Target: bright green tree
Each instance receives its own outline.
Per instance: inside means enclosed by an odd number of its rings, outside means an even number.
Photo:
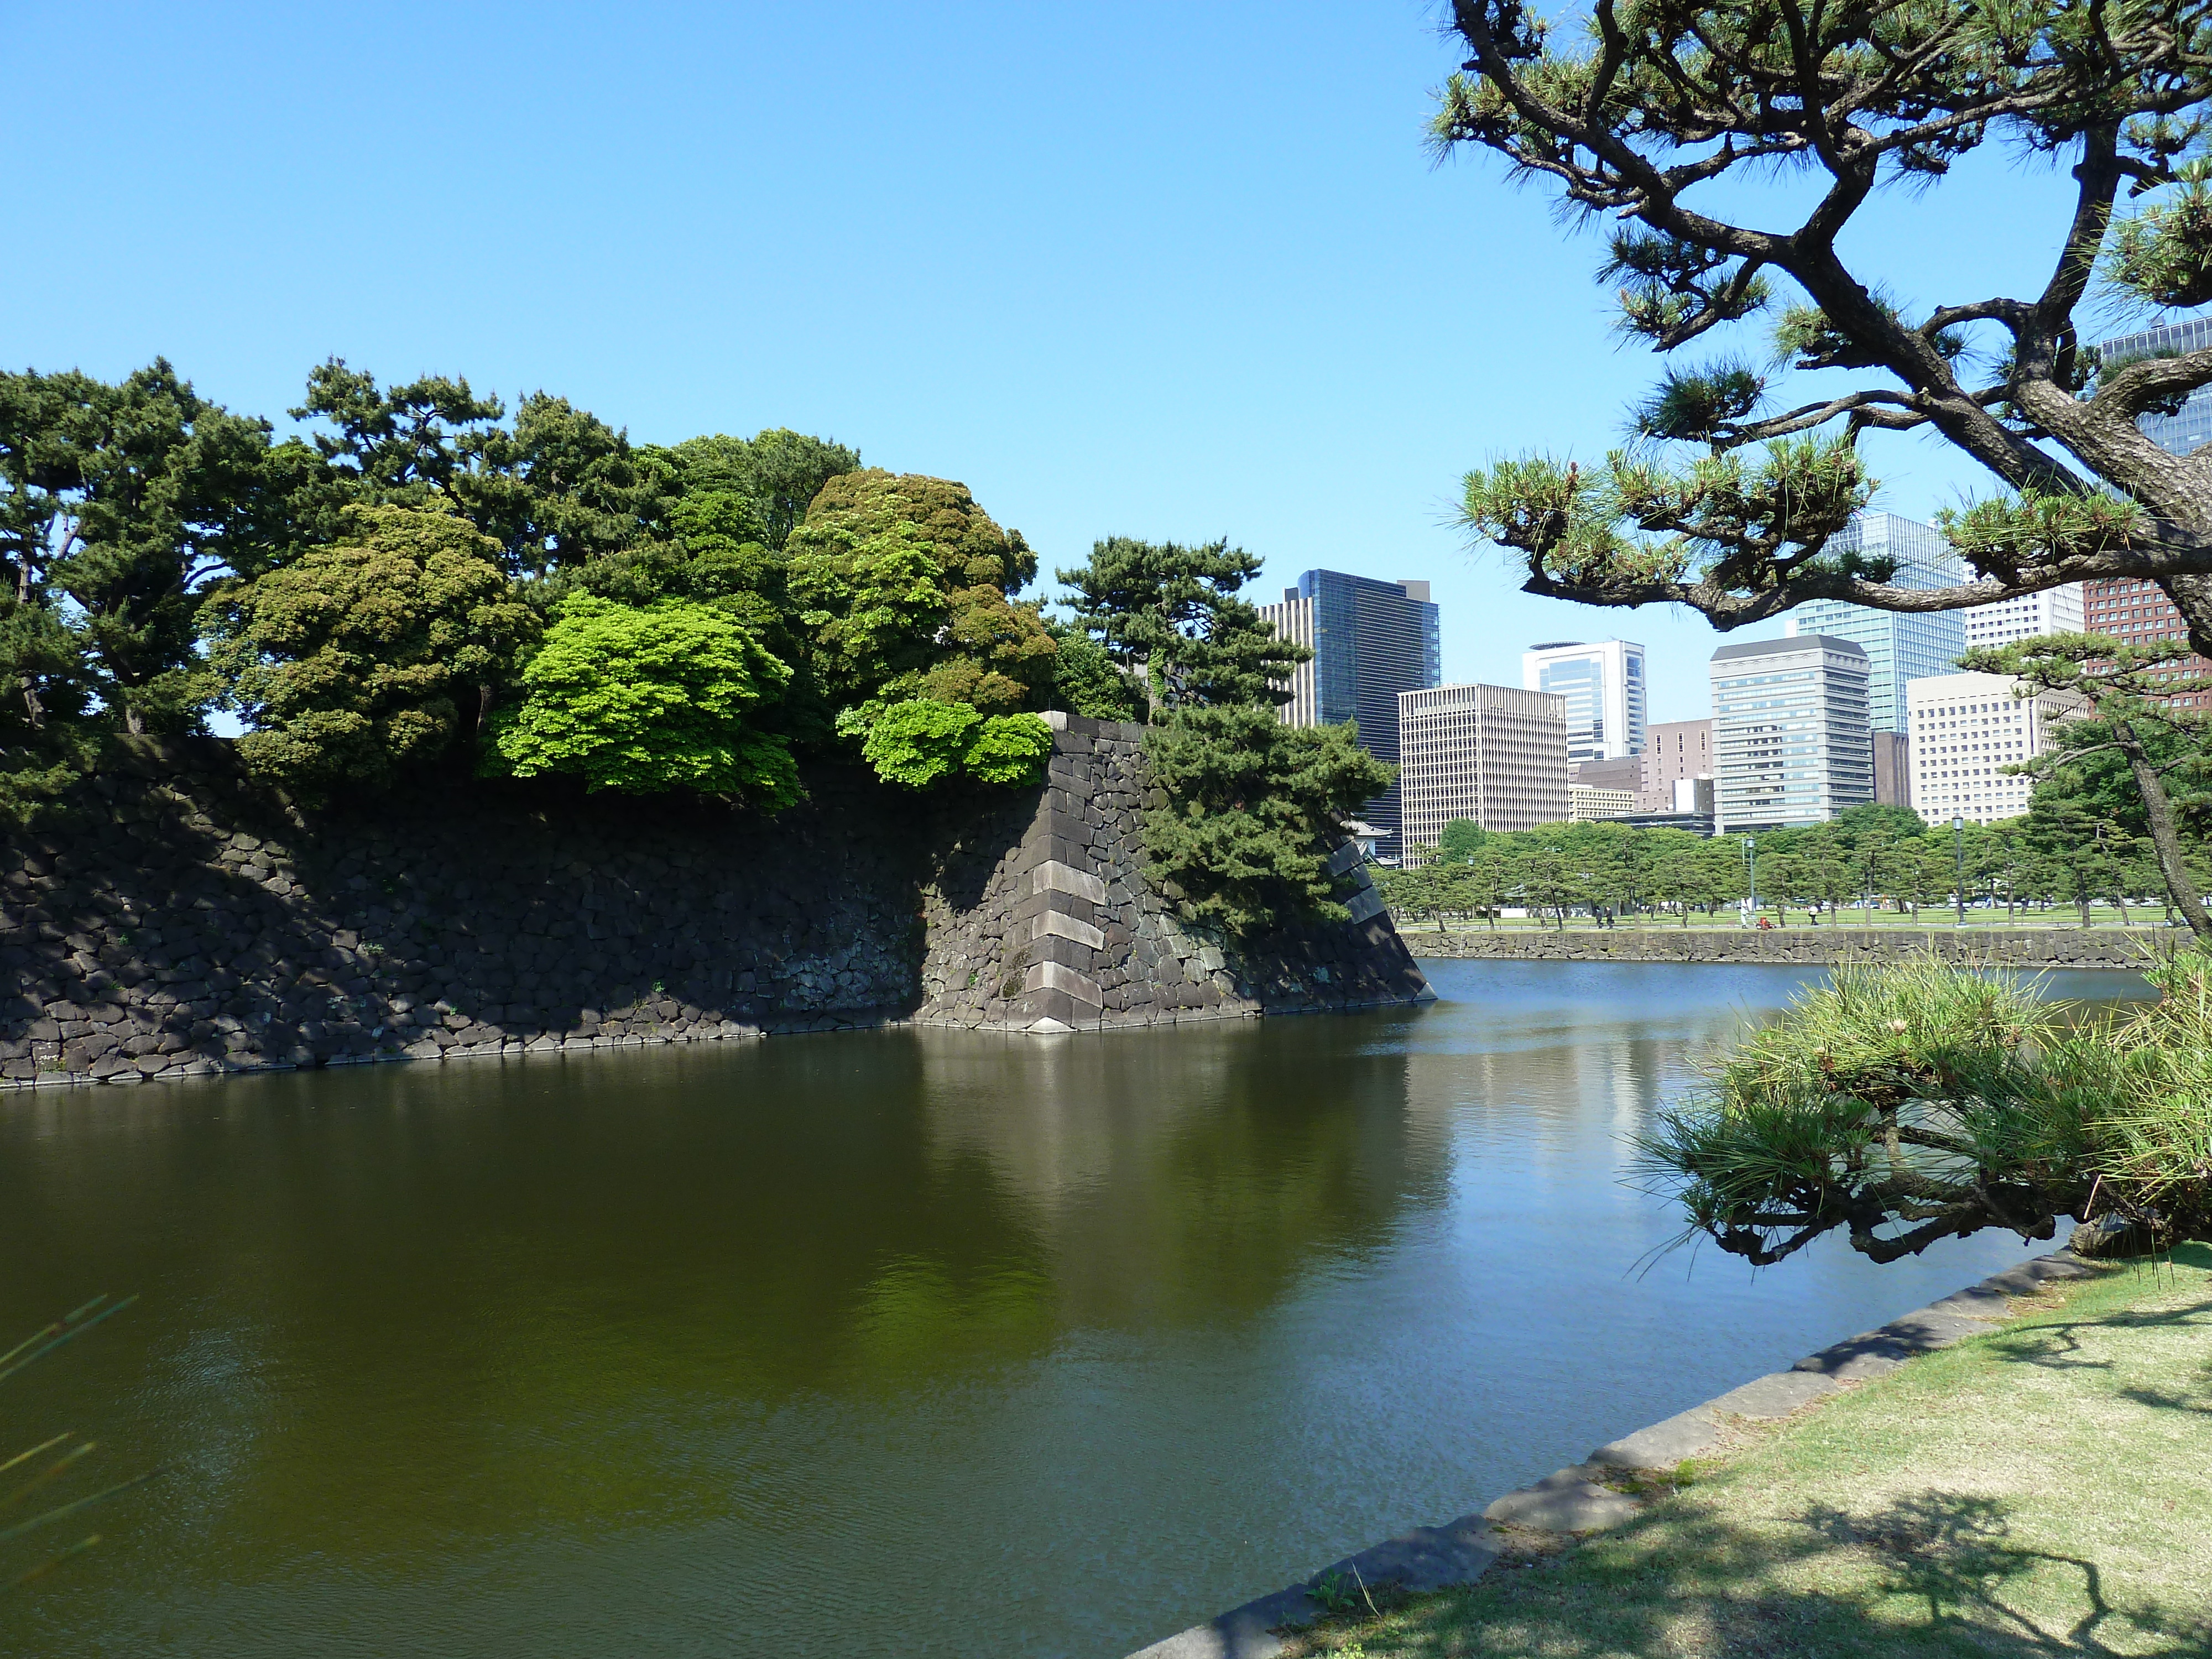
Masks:
[[[1027,784],[1041,779],[1053,747],[1052,730],[1035,714],[986,716],[969,705],[916,698],[889,706],[869,726],[862,755],[884,780],[920,789],[957,776],[1001,787]]]
[[[812,661],[842,731],[860,738],[884,708],[915,698],[970,706],[988,714],[1034,708],[1052,682],[1055,651],[1036,605],[1011,599],[1036,574],[1036,558],[1018,532],[1000,529],[959,483],[872,469],[842,474],[827,481],[786,544],[790,592],[811,640]]]
[[[803,794],[793,758],[782,738],[757,730],[748,716],[778,696],[791,673],[738,620],[712,606],[669,599],[640,609],[583,593],[562,600],[542,644],[521,672],[522,697],[494,715],[488,769],[524,777],[561,772],[582,778],[587,790],[656,794],[676,789],[736,796],[768,812],[790,805]]]

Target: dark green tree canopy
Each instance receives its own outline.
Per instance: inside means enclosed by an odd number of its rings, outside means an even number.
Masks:
[[[0,629],[23,720],[36,728],[51,709],[73,710],[92,697],[131,731],[192,726],[208,692],[194,669],[195,615],[206,584],[222,575],[253,574],[276,561],[295,537],[290,497],[315,463],[301,445],[272,447],[268,422],[233,414],[198,397],[164,360],[112,385],[76,372],[0,374],[0,568],[7,590]]]
[[[1433,858],[1436,862],[1463,865],[1470,862],[1487,838],[1485,831],[1474,820],[1456,818],[1448,822],[1440,834]]]
[[[1144,720],[1146,712],[1136,682],[1119,667],[1108,651],[1080,629],[1048,618],[1046,625],[1055,642],[1054,675],[1050,694],[1050,706],[1087,718],[1130,721]]]
[[[1003,714],[1030,708],[1052,678],[1054,647],[1035,604],[1018,604],[1009,597],[1036,575],[1036,559],[1018,532],[1002,530],[975,502],[967,486],[951,481],[870,469],[830,478],[786,544],[791,592],[807,629],[822,683],[848,729],[862,729],[887,705],[917,696]]]
[[[742,495],[750,503],[759,522],[759,539],[770,548],[781,549],[828,480],[860,469],[860,453],[838,443],[781,428],[763,431],[749,441],[722,434],[695,438],[665,450],[651,452],[654,459],[673,466],[681,492],[723,491]]]
[[[497,563],[498,546],[456,514],[392,507],[352,508],[345,538],[223,592],[211,605],[211,658],[229,687],[228,700],[255,727],[240,740],[240,752],[252,769],[313,800],[345,791],[369,791],[444,759],[473,738],[497,687],[511,676],[538,632],[538,617],[515,596]]]
[[[1843,7],[1791,0],[1595,2],[1584,24],[1558,29],[1518,0],[1454,0],[1451,22],[1468,56],[1444,89],[1431,132],[1438,148],[1483,147],[1609,237],[1598,277],[1620,294],[1622,329],[1662,353],[1718,346],[1706,360],[1669,368],[1637,417],[1640,441],[1588,468],[1541,456],[1501,461],[1467,477],[1464,522],[1523,561],[1528,591],[1600,605],[1688,604],[1725,629],[1764,620],[1816,596],[1900,611],[1957,608],[2099,575],[2149,577],[2180,606],[2197,650],[2212,654],[2212,473],[2151,443],[2136,418],[2212,381],[2212,349],[2100,364],[2079,337],[2089,306],[2112,297],[2147,307],[2212,303],[2211,8],[2203,0],[2024,1],[1875,0]],[[2069,167],[2074,198],[2039,290],[1906,298],[1862,256],[1844,252],[1853,217],[1879,188],[1938,187],[1960,155],[1996,143]],[[1974,579],[1932,592],[1904,587],[1881,561],[1826,554],[1823,545],[1874,493],[1856,441],[1867,430],[1933,432],[1984,465],[1997,493],[1945,521]],[[1776,309],[1770,343],[1791,369],[1821,374],[1802,398],[1729,341],[1749,319]],[[1802,201],[1812,204],[1779,225],[1755,222],[1751,210]]]
[[[2172,706],[2159,694],[2172,665],[2185,654],[2176,643],[2139,646],[2090,635],[2058,635],[1968,653],[1964,664],[1973,670],[2015,676],[2027,690],[2060,692],[2079,698],[2084,716],[2059,724],[2057,743],[2029,766],[2047,774],[2087,761],[2115,760],[2125,768],[2167,893],[2200,941],[2212,945],[2212,921],[2202,905],[2203,877],[2189,866],[2168,780],[2196,797],[2202,794],[2207,721],[2202,714]]]
[[[1300,728],[1285,725],[1271,704],[1185,705],[1147,734],[1146,755],[1168,804],[1148,811],[1143,835],[1150,871],[1188,916],[1235,934],[1258,934],[1305,918],[1346,919],[1341,885],[1326,866],[1346,817],[1388,786],[1395,770],[1358,748],[1352,724]]]
[[[1185,706],[1279,705],[1290,701],[1285,684],[1294,668],[1312,654],[1304,647],[1279,640],[1240,591],[1262,568],[1260,558],[1221,541],[1194,546],[1115,537],[1098,541],[1084,567],[1057,571],[1058,579],[1072,591],[1067,603],[1081,628],[1101,642],[1115,661],[1144,674],[1152,708],[1162,711]]]

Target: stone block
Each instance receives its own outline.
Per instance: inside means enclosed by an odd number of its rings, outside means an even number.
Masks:
[[[1070,940],[1095,951],[1104,947],[1109,940],[1107,933],[1091,922],[1054,910],[1046,910],[1030,919],[1029,938],[1038,940],[1049,936]]]
[[[1383,899],[1379,892],[1370,888],[1356,894],[1347,903],[1351,921],[1355,924],[1364,922],[1381,914],[1386,908]]]
[[[1558,1533],[1578,1533],[1607,1528],[1632,1518],[1644,1507],[1639,1501],[1599,1484],[1590,1477],[1600,1471],[1583,1466],[1560,1470],[1535,1485],[1497,1499],[1482,1512],[1487,1521]]]
[[[1059,860],[1052,860],[1039,864],[1032,872],[1033,890],[1038,892],[1059,892],[1082,897],[1094,903],[1103,903],[1106,898],[1106,884],[1097,877]]]
[[[1057,962],[1045,961],[1032,964],[1024,976],[1024,994],[1041,991],[1060,991],[1094,1011],[1103,1008],[1103,998],[1097,981],[1089,975]]]
[[[1475,1581],[1498,1557],[1500,1540],[1494,1526],[1480,1516],[1469,1515],[1437,1527],[1417,1527],[1325,1568],[1316,1579],[1334,1572],[1349,1574],[1356,1569],[1358,1578],[1370,1586],[1392,1582],[1419,1594]]]
[[[1765,1375],[1714,1399],[1700,1409],[1718,1417],[1735,1417],[1763,1421],[1783,1417],[1836,1390],[1840,1385],[1837,1378],[1820,1372],[1794,1370]]]
[[[1077,939],[1062,935],[1047,933],[1032,939],[1021,947],[1024,966],[1043,962],[1052,962],[1094,977],[1094,951],[1090,945]]]
[[[1592,1464],[1631,1469],[1668,1470],[1712,1449],[1723,1437],[1720,1426],[1700,1407],[1682,1413],[1595,1449],[1588,1461]]]

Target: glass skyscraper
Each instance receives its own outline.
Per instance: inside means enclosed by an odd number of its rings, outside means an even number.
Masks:
[[[1816,599],[1799,606],[1784,619],[1787,637],[1823,636],[1850,641],[1863,650],[1868,660],[1870,729],[1905,733],[1911,727],[1905,688],[1914,679],[1951,673],[1966,648],[1966,623],[1958,611],[1914,614],[1886,611],[1835,600]],[[1892,584],[1917,590],[1950,586],[1969,579],[1942,533],[1930,526],[1886,513],[1863,513],[1827,544],[1826,550],[1859,550],[1895,557],[1899,562]]]
[[[1439,613],[1425,581],[1390,582],[1328,570],[1309,570],[1285,592],[1282,605],[1259,607],[1280,636],[1311,646],[1316,656],[1292,678],[1293,702],[1282,711],[1286,722],[1334,724],[1354,719],[1362,749],[1395,765],[1400,761],[1399,700],[1401,693],[1435,687],[1441,683]],[[1377,830],[1377,855],[1395,862],[1402,851],[1401,793],[1397,784],[1361,809],[1359,817]]]
[[[2097,348],[2106,366],[2117,366],[2132,359],[2178,355],[2212,347],[2212,318],[2199,318],[2160,325],[2143,331],[2105,341]],[[2212,386],[2194,388],[2175,414],[2145,413],[2138,417],[2137,425],[2154,442],[2175,455],[2189,455],[2212,438]]]

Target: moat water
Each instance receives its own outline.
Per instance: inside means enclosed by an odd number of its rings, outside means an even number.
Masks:
[[[0,1654],[54,1656],[1117,1656],[1410,1524],[1446,1520],[1643,1425],[2045,1248],[1988,1235],[1882,1268],[1826,1246],[1762,1274],[1710,1250],[1650,1255],[1679,1230],[1668,1205],[1626,1182],[1626,1140],[1742,1020],[1770,1017],[1810,970],[1467,962],[1431,965],[1441,1002],[1423,1009],[1039,1042],[935,1031],[854,1033],[562,1059],[383,1066],[0,1098],[0,1346],[97,1292],[139,1293],[135,1308],[0,1388],[0,1455],[68,1428],[100,1437],[100,1475],[168,1471],[96,1515],[100,1544],[0,1604]],[[2069,997],[2140,993],[2130,975],[2055,975]]]

